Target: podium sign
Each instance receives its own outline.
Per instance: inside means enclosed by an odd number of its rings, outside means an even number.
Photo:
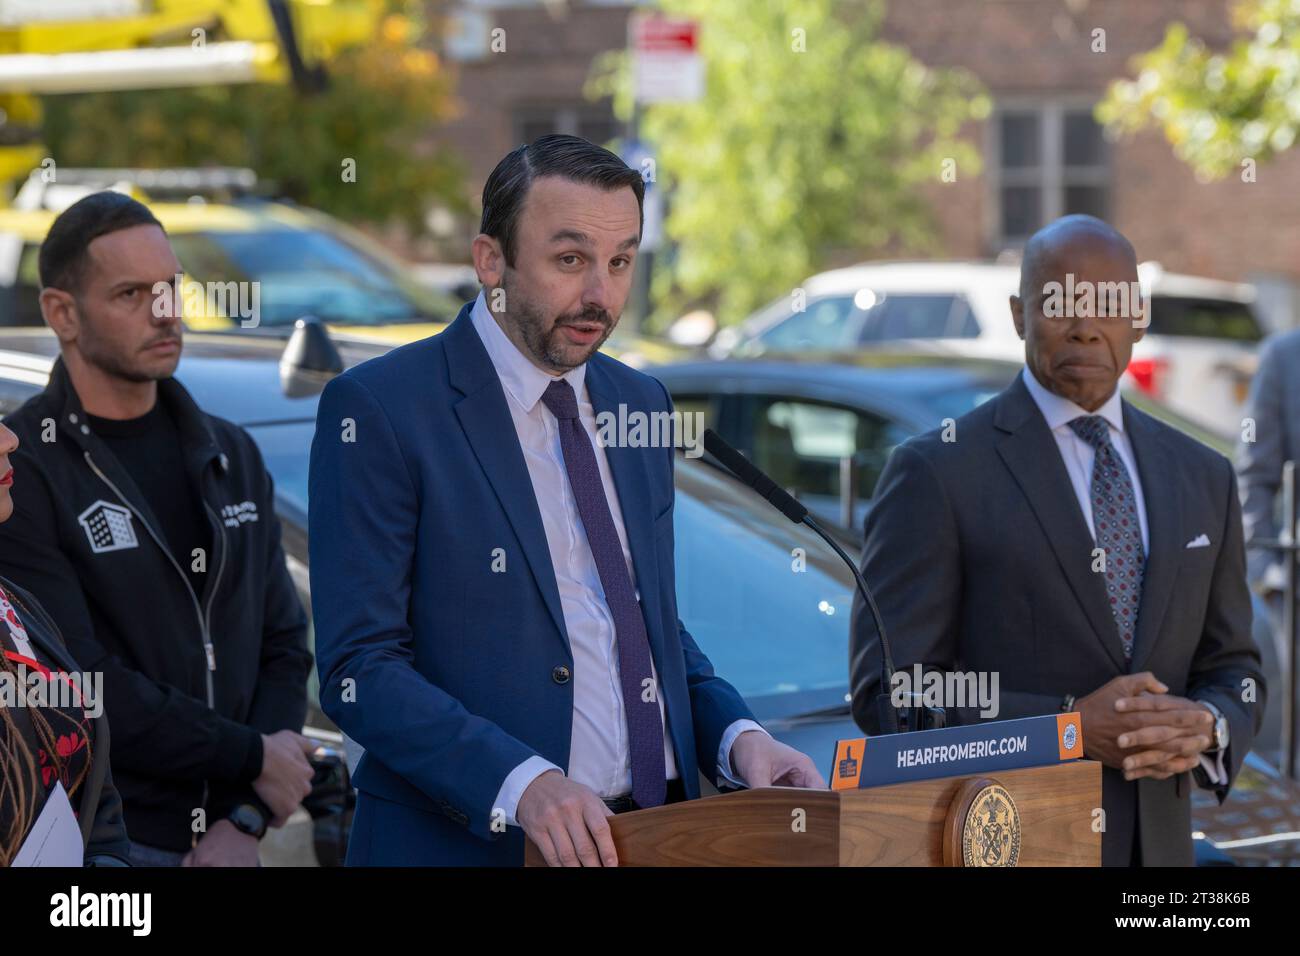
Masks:
[[[997,771],[1051,765],[1083,758],[1082,723],[1078,712],[988,722],[907,733],[838,740],[832,768],[831,789],[844,790],[971,774],[987,774]]]

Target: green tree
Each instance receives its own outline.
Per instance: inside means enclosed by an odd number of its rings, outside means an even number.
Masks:
[[[966,121],[987,115],[988,103],[972,77],[960,72],[927,69],[903,49],[880,40],[881,3],[858,0],[662,0],[663,11],[700,21],[700,50],[706,65],[706,93],[699,103],[649,105],[639,117],[640,135],[654,147],[656,184],[672,198],[664,228],[676,251],[660,260],[652,282],[653,324],[661,324],[691,304],[709,304],[722,323],[735,322],[763,303],[789,291],[838,255],[865,257],[884,251],[928,248],[932,241],[930,207],[921,185],[940,184],[947,159],[962,177],[978,172],[978,151],[958,134]],[[593,95],[614,93],[616,110],[626,118],[631,110],[630,62],[621,52],[602,60],[589,87]]]
[[[1260,163],[1292,147],[1300,127],[1300,0],[1243,0],[1233,7],[1233,22],[1240,35],[1225,51],[1211,50],[1181,23],[1170,25],[1160,46],[1136,58],[1135,78],[1115,82],[1098,108],[1098,118],[1119,132],[1130,133],[1152,126],[1162,129],[1177,156],[1204,178],[1218,178],[1237,170],[1247,158]]]
[[[46,97],[43,133],[52,155],[60,165],[114,167],[247,166],[277,185],[279,194],[350,220],[402,222],[415,233],[423,232],[427,206],[436,200],[457,211],[464,206],[461,163],[427,145],[431,125],[451,111],[450,81],[434,53],[418,47],[419,23],[395,14],[384,20],[373,43],[346,51],[327,65],[330,81],[324,93],[302,94],[289,85],[255,84],[54,96]],[[355,161],[355,181],[343,174],[348,159]]]

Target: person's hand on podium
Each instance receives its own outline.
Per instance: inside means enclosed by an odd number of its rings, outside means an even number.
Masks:
[[[772,786],[787,786],[811,789],[827,789],[827,784],[809,757],[760,731],[750,730],[738,735],[732,745],[730,756],[733,771],[750,789]]]
[[[1085,755],[1113,768],[1122,770],[1129,781],[1147,776],[1162,779],[1195,767],[1201,752],[1210,746],[1213,718],[1209,711],[1197,703],[1168,693],[1168,688],[1149,671],[1114,678],[1092,693],[1078,700],[1076,706],[1083,722]]]
[[[568,778],[556,770],[549,770],[532,781],[519,799],[515,814],[516,821],[541,852],[549,866],[618,866],[617,855],[606,818],[614,814],[591,789]]]

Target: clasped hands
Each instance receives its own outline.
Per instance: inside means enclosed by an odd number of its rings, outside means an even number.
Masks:
[[[1147,777],[1162,780],[1197,767],[1202,753],[1213,745],[1215,717],[1203,703],[1167,693],[1169,689],[1149,671],[1114,678],[1075,704],[1083,722],[1085,755],[1124,772],[1126,781]]]

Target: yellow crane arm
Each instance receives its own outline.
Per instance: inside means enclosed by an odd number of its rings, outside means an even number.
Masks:
[[[125,88],[141,88],[149,56],[172,57],[182,85],[192,85],[183,70],[186,58],[220,61],[223,50],[227,62],[240,50],[251,65],[244,82],[286,81],[297,73],[296,63],[309,69],[327,61],[345,47],[363,42],[375,33],[382,11],[378,0],[118,0],[110,6],[96,0],[10,0],[0,12],[0,79],[6,92],[69,92],[81,71],[94,79],[88,89],[109,89],[112,68],[121,66]],[[167,86],[167,66],[153,69],[155,86]],[[55,70],[61,70],[64,78],[58,89],[48,88]],[[24,75],[30,77],[30,88],[21,88]],[[216,82],[240,81],[217,76]],[[190,72],[201,72],[202,62]]]

